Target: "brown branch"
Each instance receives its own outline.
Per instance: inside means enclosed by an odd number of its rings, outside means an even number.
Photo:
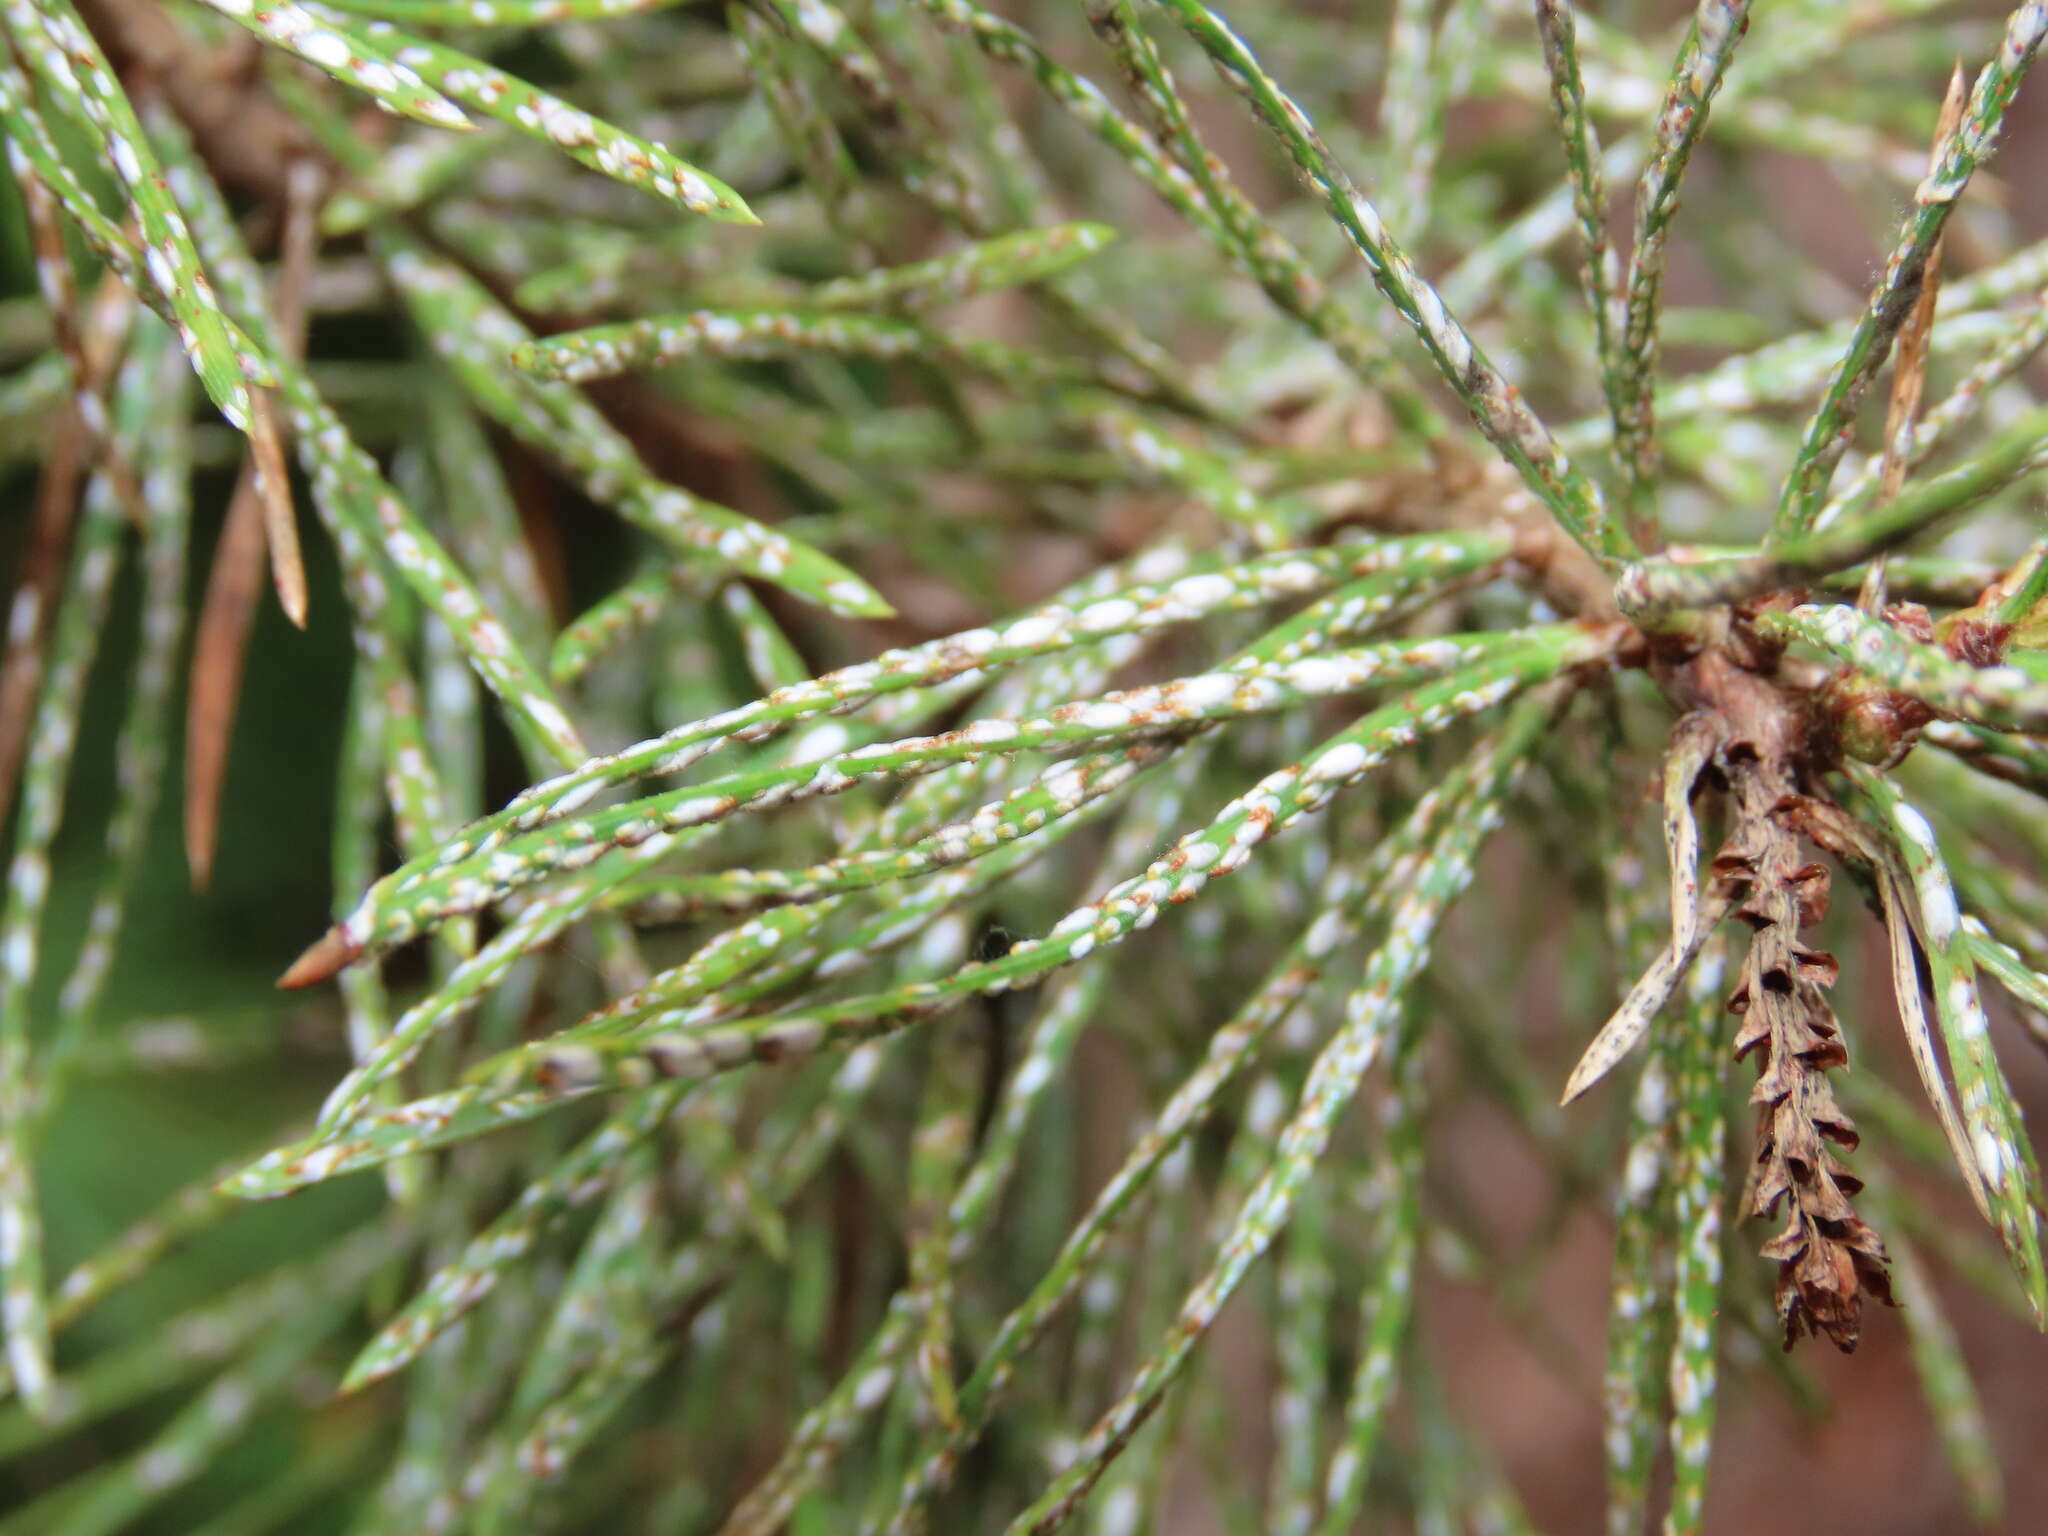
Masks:
[[[208,885],[216,847],[232,734],[250,632],[259,600],[267,547],[281,604],[294,625],[304,628],[306,591],[276,410],[267,390],[254,390],[251,442],[217,542],[195,640],[188,694],[183,832],[189,872],[196,888]],[[303,350],[307,296],[315,250],[315,219],[324,174],[311,162],[301,161],[287,173],[286,239],[272,306],[280,343],[295,357]]]
[[[1546,509],[1537,504],[1507,465],[1484,464],[1449,455],[1428,469],[1390,471],[1354,486],[1333,525],[1349,523],[1389,533],[1409,534],[1507,525],[1514,533],[1516,565],[1554,609],[1569,617],[1604,623],[1617,617],[1613,581],[1597,562],[1564,533]]]
[[[1737,1059],[1755,1056],[1759,1074],[1749,1100],[1758,1110],[1757,1144],[1749,1202],[1750,1215],[1785,1218],[1784,1229],[1762,1247],[1763,1256],[1778,1262],[1777,1305],[1787,1349],[1802,1334],[1822,1334],[1846,1352],[1858,1342],[1863,1297],[1890,1302],[1883,1244],[1849,1202],[1862,1185],[1833,1155],[1858,1143],[1854,1125],[1836,1103],[1828,1073],[1849,1060],[1827,993],[1839,971],[1833,958],[1800,942],[1801,930],[1826,916],[1829,871],[1805,857],[1798,813],[1819,752],[1830,749],[1813,731],[1813,703],[1777,678],[1778,655],[1738,623],[1697,652],[1675,663],[1661,657],[1655,667],[1667,691],[1690,707],[1711,713],[1721,737],[1715,763],[1728,786],[1730,833],[1712,864],[1715,878],[1745,888],[1735,914],[1753,930],[1739,984],[1728,1005],[1742,1019],[1733,1048]]]

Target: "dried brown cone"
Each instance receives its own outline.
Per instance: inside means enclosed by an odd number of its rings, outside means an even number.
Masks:
[[[1719,877],[1748,887],[1737,913],[1753,931],[1739,986],[1729,1004],[1742,1020],[1734,1047],[1738,1059],[1755,1054],[1760,1072],[1750,1100],[1758,1109],[1757,1149],[1749,1203],[1750,1215],[1783,1218],[1786,1225],[1760,1251],[1779,1265],[1775,1299],[1787,1349],[1806,1333],[1823,1335],[1847,1353],[1859,1339],[1863,1297],[1891,1304],[1884,1245],[1849,1202],[1862,1185],[1833,1154],[1857,1146],[1856,1128],[1836,1103],[1828,1073],[1849,1058],[1826,994],[1839,970],[1833,958],[1800,943],[1800,929],[1825,915],[1829,888],[1826,867],[1805,861],[1799,836],[1776,812],[1796,790],[1789,767],[1736,743],[1724,758],[1734,810],[1734,828],[1715,865]]]

